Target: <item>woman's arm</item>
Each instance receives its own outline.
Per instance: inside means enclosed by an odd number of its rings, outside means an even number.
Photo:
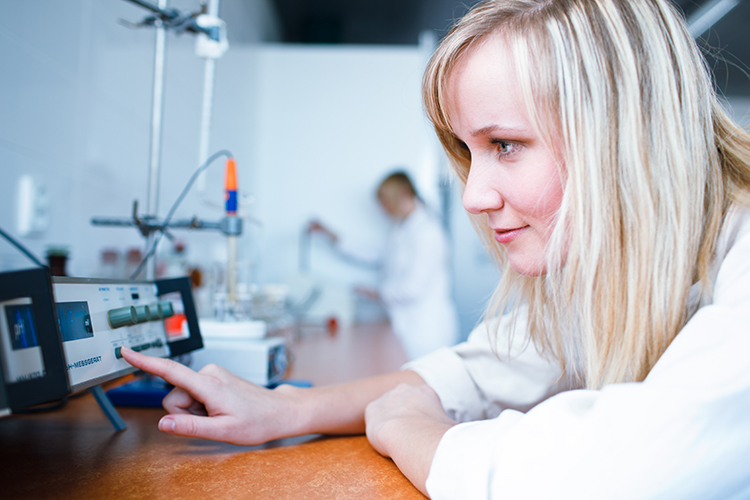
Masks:
[[[447,416],[436,393],[426,385],[412,385],[402,384],[366,406],[367,437],[374,448],[383,455],[391,457],[402,472],[422,493],[427,494],[425,485],[436,449],[445,432],[458,423]]]
[[[161,431],[179,435],[204,438],[242,445],[253,445],[280,438],[315,433],[336,434],[365,433],[365,409],[367,405],[400,384],[421,385],[425,382],[415,372],[403,371],[335,386],[302,389],[286,385],[270,390],[251,383],[218,366],[209,365],[197,372],[171,360],[146,356],[123,347],[122,355],[133,366],[163,378],[176,387],[164,400],[163,405],[169,413],[158,422]]]

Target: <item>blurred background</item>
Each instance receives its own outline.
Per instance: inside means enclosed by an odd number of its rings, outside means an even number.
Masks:
[[[340,261],[323,242],[306,237],[304,229],[311,219],[323,219],[340,234],[375,243],[383,239],[389,222],[379,209],[373,190],[385,174],[399,167],[410,172],[425,203],[441,216],[451,238],[455,296],[464,337],[476,323],[499,275],[480,244],[464,212],[445,158],[422,112],[419,78],[436,43],[473,3],[450,0],[220,0],[217,15],[226,22],[229,50],[216,61],[208,153],[229,148],[236,158],[241,215],[246,219],[238,254],[239,279],[247,291],[294,295],[314,281],[333,291],[317,306],[338,313],[346,321],[375,321],[383,316],[376,306],[349,296],[353,284],[376,283],[376,273]],[[128,218],[137,199],[143,215],[148,195],[156,30],[137,26],[149,12],[127,0],[2,0],[0,30],[0,225],[38,255],[64,256],[66,274],[83,277],[126,277],[142,256],[145,242],[136,228],[93,226],[93,217]],[[194,36],[167,32],[165,53],[159,196],[154,214],[163,217],[201,162],[200,150],[205,59],[196,55]],[[701,43],[721,94],[740,122],[749,124],[750,1],[742,0],[676,0]],[[193,273],[206,295],[219,284],[226,259],[225,238],[216,231],[175,230],[158,248],[157,274]],[[218,161],[186,196],[174,217],[217,220],[222,216],[224,170]],[[30,263],[5,242],[0,242],[0,271],[30,267]],[[170,0],[167,6],[190,12],[201,10],[200,0]]]

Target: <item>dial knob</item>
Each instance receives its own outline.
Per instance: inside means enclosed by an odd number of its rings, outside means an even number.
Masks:
[[[152,314],[149,305],[139,305],[134,308],[136,312],[137,318],[137,323],[144,323],[148,322],[152,320]]]
[[[138,322],[138,318],[135,307],[129,306],[108,311],[108,320],[112,329],[128,326],[132,326]]]
[[[174,309],[171,301],[160,301],[159,304],[161,308],[162,312],[162,317],[165,319],[170,317],[174,315]]]

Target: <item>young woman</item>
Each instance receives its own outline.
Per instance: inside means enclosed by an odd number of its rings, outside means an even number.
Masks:
[[[382,248],[375,248],[340,238],[328,228],[316,221],[310,223],[309,230],[325,234],[334,246],[336,253],[345,258],[375,268],[379,271],[380,283],[378,288],[356,287],[356,292],[381,301],[384,306],[394,333],[399,340],[408,359],[413,360],[442,347],[453,346],[459,341],[457,312],[451,293],[450,264],[448,238],[440,221],[424,204],[419,197],[411,180],[405,172],[397,171],[388,175],[379,185],[376,192],[381,207],[391,220],[391,226]]]
[[[164,431],[248,444],[305,432],[365,432],[376,449],[393,460],[416,486],[434,498],[571,498],[582,499],[707,498],[750,499],[750,199],[750,137],[729,118],[718,102],[699,51],[668,0],[493,0],[478,5],[443,39],[426,72],[424,94],[427,111],[464,187],[463,202],[505,272],[485,322],[461,345],[425,356],[394,374],[329,388],[262,390],[215,367],[197,374],[172,362],[122,351],[129,363],[163,376],[179,387],[165,401]]]

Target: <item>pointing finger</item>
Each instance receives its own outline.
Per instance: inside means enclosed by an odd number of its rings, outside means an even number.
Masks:
[[[201,381],[201,377],[193,370],[181,364],[169,359],[153,357],[138,353],[127,347],[122,347],[121,352],[124,359],[133,366],[147,372],[160,377],[177,387],[181,387],[201,401],[205,401],[206,390]]]

